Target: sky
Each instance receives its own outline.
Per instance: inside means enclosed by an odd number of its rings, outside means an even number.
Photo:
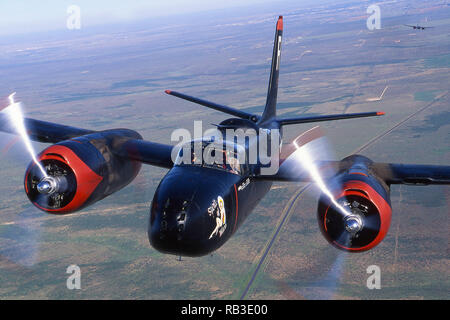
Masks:
[[[204,11],[238,7],[243,5],[248,6],[275,2],[279,0],[168,0],[0,0],[0,35],[12,35],[16,34],[61,29],[66,28],[69,16],[68,9],[71,5],[79,6],[81,19],[81,27],[86,27],[117,22],[129,22],[147,18],[177,14],[183,14]]]

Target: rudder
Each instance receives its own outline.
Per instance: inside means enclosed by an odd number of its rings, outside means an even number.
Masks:
[[[274,42],[272,60],[271,71],[269,80],[269,84],[266,102],[265,108],[262,116],[260,120],[260,123],[267,121],[276,117],[276,109],[277,97],[278,85],[279,71],[281,51],[281,47],[283,28],[283,17],[279,16],[276,26],[276,29]]]

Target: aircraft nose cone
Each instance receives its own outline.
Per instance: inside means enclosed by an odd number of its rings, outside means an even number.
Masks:
[[[161,203],[152,207],[151,214],[151,220],[149,226],[149,240],[153,247],[162,252],[180,255],[197,255],[195,252],[201,247],[201,243],[205,236],[202,226],[203,226],[205,213],[200,208],[198,204],[192,201],[188,201],[174,198],[169,198],[169,204],[166,199],[166,205],[161,207]]]
[[[153,199],[148,230],[149,241],[154,248],[161,252],[187,256],[202,256],[214,250],[223,243],[227,229],[227,220],[225,204],[228,199],[226,195],[233,185],[233,181],[227,180],[227,176],[216,174],[217,180],[211,179],[211,172],[204,171],[200,168],[176,168],[161,181]]]
[[[179,241],[183,239],[185,229],[185,225],[188,219],[188,215],[190,216],[194,216],[193,212],[189,212],[187,201],[182,201],[185,203],[181,206],[177,206],[164,208],[160,216],[160,220],[156,222],[155,227],[160,240],[166,241],[171,239]]]

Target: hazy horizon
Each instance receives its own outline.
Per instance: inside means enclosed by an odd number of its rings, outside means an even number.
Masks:
[[[5,36],[20,34],[63,30],[67,28],[67,21],[70,15],[68,8],[73,5],[80,7],[81,27],[91,27],[116,23],[133,23],[149,18],[154,18],[203,12],[244,7],[250,7],[254,5],[271,5],[282,2],[287,3],[292,1],[274,0],[249,0],[244,2],[236,0],[231,0],[224,2],[213,2],[205,0],[193,0],[188,2],[181,0],[174,0],[169,2],[155,1],[132,0],[125,2],[117,0],[99,0],[94,2],[85,0],[70,0],[56,1],[52,0],[34,1],[17,0],[13,2],[0,2],[0,35]]]

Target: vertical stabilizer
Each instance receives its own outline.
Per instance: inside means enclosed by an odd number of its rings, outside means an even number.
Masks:
[[[261,118],[260,122],[264,122],[276,117],[276,112],[277,95],[278,87],[279,69],[280,63],[281,47],[283,27],[283,17],[280,15],[276,25],[276,29],[274,43],[272,59],[271,71],[270,76],[267,97],[265,109]]]

